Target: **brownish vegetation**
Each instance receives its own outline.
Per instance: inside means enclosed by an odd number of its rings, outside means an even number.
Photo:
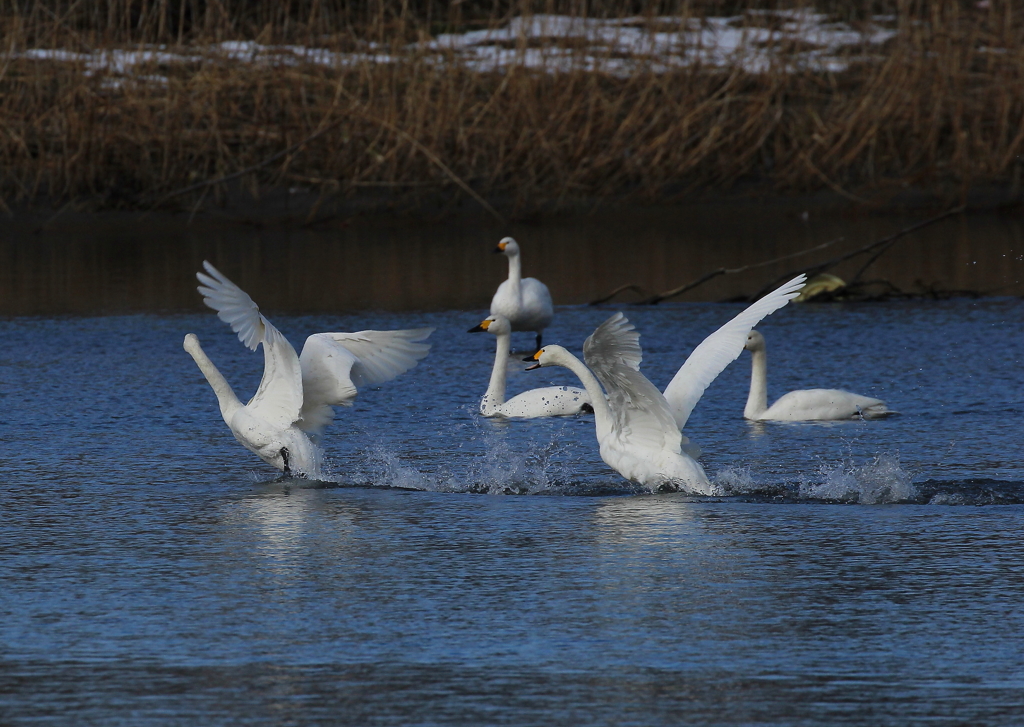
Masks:
[[[7,205],[40,200],[135,208],[216,200],[233,183],[255,196],[296,185],[320,192],[322,200],[344,199],[372,190],[392,201],[453,200],[470,194],[510,214],[584,201],[672,199],[736,187],[782,192],[828,189],[852,199],[883,203],[908,186],[958,201],[974,186],[995,184],[1017,191],[1024,148],[1024,24],[1013,3],[901,2],[894,4],[896,37],[841,72],[775,68],[761,74],[698,65],[658,74],[640,64],[627,78],[579,69],[551,73],[519,66],[502,73],[477,72],[449,57],[409,45],[447,28],[487,27],[532,10],[591,12],[605,17],[635,12],[629,3],[512,4],[358,3],[199,0],[0,1],[3,56],[0,62],[0,197]],[[368,40],[385,44],[395,62],[342,66],[233,64],[202,50],[213,42],[248,39],[267,44],[289,42],[338,50],[366,49]],[[83,62],[30,59],[21,54],[30,48],[62,48],[83,53],[105,48],[151,48],[155,43],[196,57],[188,63],[139,65],[134,76],[161,75],[160,83],[111,78],[107,70],[86,74]],[[692,2],[657,9],[688,17],[722,13],[724,4]]]

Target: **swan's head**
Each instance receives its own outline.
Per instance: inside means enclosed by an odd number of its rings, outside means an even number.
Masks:
[[[519,255],[520,250],[517,242],[512,237],[504,237],[498,244],[493,252],[503,254],[509,257]]]
[[[193,354],[200,349],[199,341],[196,335],[191,332],[184,337],[183,347],[186,352]]]
[[[565,365],[566,357],[571,357],[571,354],[563,347],[556,345],[549,345],[542,348],[531,356],[524,358],[524,361],[533,361],[533,365],[526,367],[527,371],[534,370],[544,366],[561,365]]]
[[[511,334],[511,325],[507,318],[500,316],[492,316],[487,318],[478,325],[468,330],[468,332],[475,332],[486,331],[495,335]]]
[[[765,340],[762,334],[755,330],[751,330],[748,334],[744,348],[750,351],[757,351],[765,349]]]

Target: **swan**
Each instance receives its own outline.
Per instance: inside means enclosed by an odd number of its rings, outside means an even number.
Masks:
[[[519,244],[512,237],[505,237],[498,244],[493,252],[503,254],[509,259],[509,278],[501,283],[493,297],[490,308],[491,315],[502,316],[509,320],[513,331],[532,331],[536,333],[536,349],[541,347],[543,329],[549,325],[553,317],[553,306],[550,292],[545,284],[534,278],[522,278],[520,252]]]
[[[480,402],[480,413],[486,417],[505,417],[528,418],[574,415],[584,411],[593,412],[589,396],[586,391],[574,387],[560,386],[544,387],[523,392],[505,402],[505,390],[512,328],[508,320],[501,316],[491,315],[468,332],[486,331],[496,336],[497,340],[495,359],[488,388]]]
[[[663,394],[639,371],[642,353],[634,327],[620,311],[603,322],[584,343],[584,363],[560,345],[547,345],[526,359],[536,361],[527,370],[554,365],[563,366],[577,375],[590,396],[595,416],[595,429],[602,460],[625,478],[645,486],[653,491],[682,489],[694,494],[709,495],[721,494],[719,489],[709,481],[701,465],[683,450],[684,439]]]
[[[693,351],[664,390],[664,395],[680,430],[684,427],[690,415],[706,389],[723,370],[743,352],[751,329],[765,317],[785,306],[791,300],[798,296],[806,281],[806,276],[801,274],[753,303],[701,342]]]
[[[260,312],[254,300],[208,262],[202,263],[208,274],[197,273],[204,302],[237,333],[241,342],[253,351],[262,342],[264,351],[264,373],[256,394],[247,404],[242,404],[226,380],[200,346],[198,338],[192,332],[185,336],[183,347],[190,354],[217,396],[221,415],[238,442],[286,475],[318,476],[320,463],[319,435],[334,418],[333,405],[350,405],[359,387],[383,383],[414,367],[427,353],[431,345],[421,342],[433,332],[434,328],[350,333],[317,333],[307,338],[300,356],[284,336]]]
[[[838,420],[858,418],[868,419],[884,417],[895,412],[889,409],[884,401],[836,389],[814,389],[791,391],[780,398],[769,408],[767,404],[767,360],[765,339],[759,331],[751,330],[747,337],[745,348],[752,353],[752,370],[750,391],[743,415],[746,419],[758,421],[773,420],[782,421]]]

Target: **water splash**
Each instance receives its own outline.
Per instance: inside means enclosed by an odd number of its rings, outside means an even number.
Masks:
[[[352,481],[372,486],[440,492],[516,495],[551,493],[569,494],[571,475],[570,467],[563,461],[568,448],[562,427],[553,429],[546,444],[525,449],[510,441],[514,423],[488,420],[474,415],[471,421],[457,427],[452,437],[461,456],[450,458],[435,471],[424,471],[408,455],[402,455],[385,445],[377,445],[364,450],[362,462],[350,471]]]
[[[801,482],[799,488],[800,498],[866,504],[877,504],[918,501],[919,495],[917,489],[912,483],[912,475],[901,467],[899,454],[883,453],[875,457],[870,463],[859,465],[848,459],[836,464],[823,465],[818,472],[825,480],[821,482]]]

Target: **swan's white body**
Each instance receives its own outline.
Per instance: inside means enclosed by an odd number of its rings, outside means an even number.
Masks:
[[[708,479],[701,465],[683,451],[684,439],[663,395],[639,370],[642,357],[638,334],[622,313],[617,313],[600,325],[584,344],[585,364],[561,346],[545,346],[533,356],[539,366],[558,365],[568,368],[578,376],[589,394],[594,409],[596,433],[602,460],[624,477],[656,491],[660,489],[682,489],[695,494],[714,495],[720,492]]]
[[[203,264],[209,275],[197,273],[205,303],[218,312],[218,317],[229,324],[246,346],[253,351],[262,342],[264,351],[264,373],[257,392],[249,402],[243,405],[219,370],[206,355],[194,334],[185,335],[184,345],[217,395],[222,417],[237,440],[264,461],[287,474],[294,473],[315,477],[319,471],[320,453],[314,441],[334,417],[333,405],[350,405],[360,386],[372,386],[389,380],[415,366],[428,352],[430,345],[422,342],[434,329],[313,334],[307,338],[300,357],[284,336],[261,314],[253,299],[207,262]]]
[[[680,430],[684,427],[693,409],[707,388],[729,363],[735,360],[743,351],[752,328],[765,317],[781,308],[798,295],[806,280],[806,275],[800,275],[753,303],[709,336],[695,348],[665,389],[664,395]]]
[[[835,389],[814,389],[791,391],[780,398],[769,408],[767,404],[767,366],[766,345],[762,334],[756,331],[750,331],[745,347],[752,355],[752,367],[751,384],[744,413],[746,419],[758,421],[801,421],[881,418],[893,413],[882,400]]]
[[[589,393],[578,388],[565,386],[554,386],[528,390],[506,401],[505,394],[509,357],[511,345],[511,325],[505,317],[492,315],[469,332],[486,331],[496,336],[496,354],[488,388],[480,402],[480,413],[486,417],[533,418],[574,415],[584,411],[592,411]]]
[[[504,317],[510,322],[512,331],[532,331],[536,333],[537,348],[540,348],[543,329],[550,325],[553,315],[553,306],[550,292],[545,284],[534,278],[522,278],[520,251],[519,246],[513,238],[507,237],[500,241],[495,251],[509,257],[509,278],[501,283],[493,297],[490,308],[491,315]]]

